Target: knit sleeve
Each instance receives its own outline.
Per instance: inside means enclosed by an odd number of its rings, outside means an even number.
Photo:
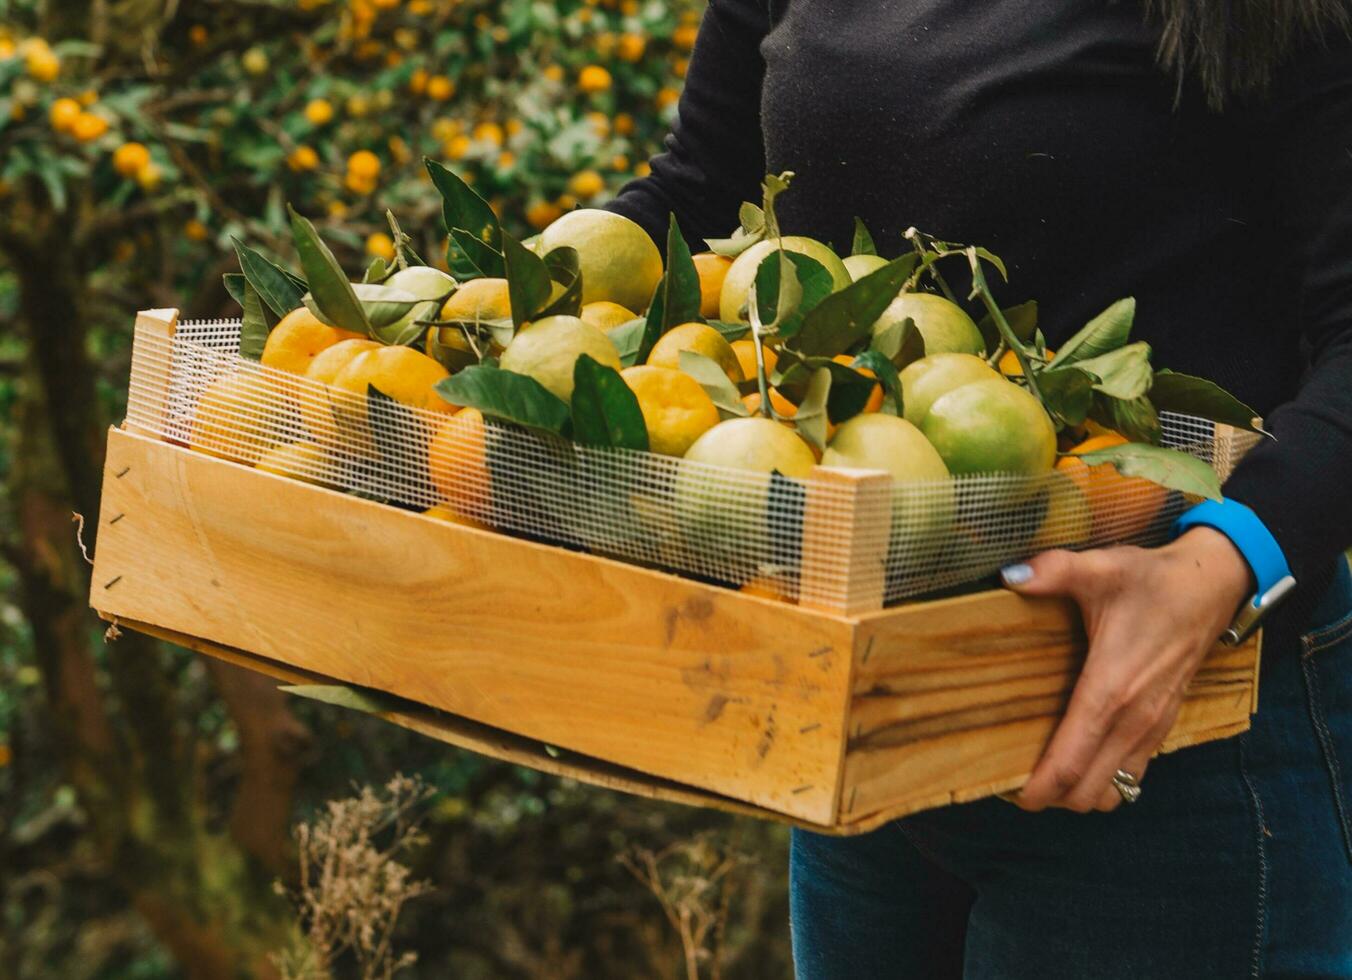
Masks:
[[[736,226],[740,202],[759,199],[759,184],[764,175],[765,155],[760,122],[761,91],[765,68],[759,45],[769,28],[768,0],[710,0],[693,51],[677,113],[665,142],[665,151],[651,160],[651,175],[627,184],[608,208],[635,220],[660,242],[665,242],[669,214],[674,213],[687,240],[698,250],[703,238],[724,236]]]
[[[1296,266],[1299,294],[1293,307],[1309,358],[1309,370],[1295,398],[1271,412],[1266,422],[1276,441],[1266,441],[1247,456],[1226,484],[1225,494],[1251,507],[1277,538],[1299,583],[1352,545],[1352,44],[1341,43],[1293,63],[1275,101],[1271,129],[1278,148],[1282,233],[1273,238],[1271,262],[1280,262],[1287,251]]]

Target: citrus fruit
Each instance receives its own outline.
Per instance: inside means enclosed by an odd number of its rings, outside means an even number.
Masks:
[[[306,377],[326,385],[331,385],[341,370],[355,357],[362,352],[378,349],[381,345],[376,341],[363,338],[351,338],[342,340],[318,353],[312,360],[304,373]]]
[[[326,386],[331,386],[337,376],[353,358],[366,351],[378,349],[381,345],[374,340],[354,338],[340,341],[322,351],[313,358],[305,372],[305,377]],[[336,427],[329,393],[304,385],[299,392],[299,406],[302,422],[315,440],[325,443],[332,443],[336,436]]]
[[[791,419],[795,417],[798,410],[798,406],[785,397],[778,389],[772,387],[768,389],[771,409],[780,417],[786,419]],[[759,391],[753,391],[742,398],[743,403],[752,415],[760,414],[762,399]]]
[[[473,321],[510,318],[511,310],[508,282],[503,278],[479,278],[468,280],[461,284],[442,306],[440,316],[441,320],[462,320]]]
[[[315,441],[302,441],[283,444],[263,454],[255,465],[257,469],[287,477],[303,482],[317,485],[326,482],[323,478],[327,467],[327,456],[323,447]]]
[[[787,575],[768,572],[759,572],[740,586],[739,591],[744,594],[783,602],[796,603],[797,599],[793,595],[791,583]]]
[[[630,310],[616,303],[608,301],[597,301],[583,305],[579,314],[581,319],[601,330],[606,331],[636,318],[636,314]]]
[[[1106,541],[1120,541],[1141,534],[1154,523],[1168,499],[1168,490],[1148,479],[1122,476],[1114,465],[1107,463],[1090,466],[1076,456],[1125,444],[1129,441],[1117,432],[1094,436],[1074,447],[1056,463],[1056,471],[1068,478],[1084,493],[1092,518],[1094,537]]]
[[[927,293],[912,292],[899,294],[883,312],[872,328],[875,333],[907,318],[911,318],[924,340],[926,354],[954,352],[978,355],[985,352],[984,340],[976,324],[964,310],[944,297]]]
[[[701,252],[692,257],[699,279],[701,299],[700,304],[700,315],[707,318],[715,318],[719,317],[721,290],[728,270],[733,263],[733,259],[711,252]]]
[[[1017,354],[1012,350],[1006,350],[998,362],[998,370],[1007,377],[1023,377],[1022,367],[1018,360]],[[1051,349],[1046,349],[1045,356],[1048,361],[1055,356],[1055,352]]]
[[[757,366],[755,352],[754,341],[750,339],[742,339],[731,343],[731,347],[741,368],[744,379],[749,380],[757,377]],[[773,372],[777,363],[777,354],[774,348],[762,344],[762,356],[767,377]]]
[[[1042,517],[1037,530],[1028,545],[1028,551],[1034,554],[1053,549],[1082,546],[1090,540],[1093,532],[1093,516],[1090,504],[1082,486],[1069,474],[1061,472],[1058,462],[1058,472],[1054,472],[1044,492]],[[1083,463],[1076,461],[1082,468]]]
[[[650,451],[663,455],[682,456],[699,437],[719,423],[719,414],[712,400],[692,377],[678,370],[648,365],[626,368],[620,373],[636,397],[647,429]]]
[[[726,322],[744,322],[748,319],[742,311],[746,304],[747,295],[762,260],[781,245],[787,251],[805,255],[821,264],[832,277],[834,289],[839,290],[852,283],[850,274],[840,258],[826,245],[813,239],[800,236],[785,236],[778,239],[761,241],[741,253],[727,270],[720,293],[719,319]]]
[[[953,474],[998,473],[1035,476],[1051,471],[1055,461],[1056,433],[1050,418],[1036,398],[1023,388],[998,376],[992,379],[974,381],[951,390],[932,403],[920,426]]]
[[[334,377],[333,386],[359,396],[364,407],[369,387],[373,387],[382,394],[402,404],[439,413],[449,414],[457,410],[437,394],[434,386],[450,374],[433,359],[408,347],[398,346],[383,346],[376,349],[359,352]]]
[[[856,281],[888,264],[888,260],[877,255],[865,254],[857,254],[846,257],[842,261],[854,281]]]
[[[584,304],[605,300],[611,301],[631,310],[645,310],[663,273],[662,254],[641,226],[621,215],[597,209],[580,209],[566,214],[540,233],[541,254],[547,254],[558,247],[571,246],[577,250],[582,281],[582,300]]]
[[[490,476],[487,465],[484,417],[478,409],[465,408],[441,423],[429,442],[428,452],[429,474],[434,486],[454,513],[487,515],[491,491]]]
[[[544,318],[526,325],[518,332],[501,357],[500,365],[503,369],[532,377],[559,398],[569,402],[574,386],[574,366],[580,356],[587,354],[600,363],[618,370],[621,366],[618,351],[605,333],[577,317],[558,315]]]
[[[297,374],[304,375],[317,355],[341,341],[362,338],[360,334],[324,324],[306,307],[301,306],[286,314],[269,333],[261,358],[262,365]]]
[[[745,381],[739,360],[728,341],[716,330],[706,324],[692,322],[675,326],[660,337],[647,358],[647,364],[680,370],[680,352],[690,351],[706,356],[718,364],[733,382]]]
[[[55,99],[49,110],[49,123],[56,132],[69,132],[77,118],[83,109],[77,99],[66,97]]]
[[[608,90],[612,83],[612,76],[608,70],[598,65],[588,65],[581,70],[578,77],[578,89],[585,94],[594,94]]]
[[[920,426],[934,401],[948,392],[971,382],[998,378],[999,376],[982,358],[967,354],[945,353],[926,356],[910,364],[900,372],[903,401],[903,417],[915,425]]]
[[[307,103],[303,111],[307,121],[315,126],[323,126],[333,119],[334,111],[331,103],[324,99],[314,99]]]
[[[727,419],[707,431],[690,447],[684,458],[689,461],[765,474],[777,473],[792,478],[805,478],[815,465],[815,458],[809,446],[788,427],[764,417]]]
[[[283,420],[283,394],[268,376],[258,371],[243,371],[220,377],[207,386],[197,400],[189,443],[191,449],[229,460],[250,464],[278,444]]]

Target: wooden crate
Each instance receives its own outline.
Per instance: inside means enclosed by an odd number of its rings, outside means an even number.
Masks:
[[[993,591],[883,610],[879,555],[860,554],[847,535],[814,530],[811,494],[804,515],[804,569],[845,568],[846,586],[836,609],[803,608],[595,556],[447,523],[217,459],[123,428],[109,434],[91,603],[104,618],[297,683],[358,685],[401,698],[381,706],[388,720],[482,753],[644,795],[758,813],[838,832],[863,831],[899,815],[1016,788],[1026,778],[1056,724],[1076,677],[1086,643],[1072,605]],[[1256,701],[1259,640],[1212,651],[1193,683],[1165,751],[1244,731]],[[854,485],[859,522],[887,519],[876,475],[844,473],[835,478]]]

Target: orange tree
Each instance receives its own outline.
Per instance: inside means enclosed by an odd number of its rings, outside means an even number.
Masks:
[[[235,265],[229,242],[237,236],[285,256],[286,203],[311,216],[352,262],[390,249],[382,209],[391,207],[428,256],[439,254],[439,199],[425,181],[424,154],[453,163],[519,234],[546,224],[568,207],[599,203],[645,166],[673,109],[698,16],[697,6],[632,0],[544,3],[521,0],[311,0],[201,4],[83,0],[9,0],[0,29],[0,513],[0,583],[12,583],[25,624],[25,660],[0,648],[0,690],[34,691],[27,711],[0,696],[0,774],[9,784],[73,786],[98,858],[187,977],[267,975],[267,954],[280,946],[290,923],[269,885],[287,866],[287,825],[310,733],[270,685],[221,665],[210,666],[207,692],[185,699],[185,662],[129,631],[108,656],[87,610],[88,573],[68,520],[74,510],[96,524],[104,424],[120,412],[132,310],[171,305],[204,317],[231,311],[219,274]],[[204,772],[224,752],[240,773],[226,814],[208,792]],[[197,725],[213,712],[226,714],[239,744],[226,750],[204,742]],[[59,777],[47,772],[27,745],[46,745],[60,762]]]

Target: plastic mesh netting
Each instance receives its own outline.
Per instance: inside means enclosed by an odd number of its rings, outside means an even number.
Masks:
[[[648,453],[588,448],[509,426],[365,397],[241,358],[239,321],[180,322],[173,337],[137,326],[127,420],[141,430],[209,454],[357,495],[535,539],[819,606],[849,611],[951,588],[987,577],[1003,565],[1047,548],[1160,543],[1187,500],[1144,481],[1121,478],[1111,469],[1081,466],[1035,478],[996,475],[910,483],[874,477],[862,480],[822,470],[803,480],[717,468]],[[1211,461],[1223,475],[1257,437],[1215,429],[1208,421],[1167,414],[1162,418],[1166,443]]]

